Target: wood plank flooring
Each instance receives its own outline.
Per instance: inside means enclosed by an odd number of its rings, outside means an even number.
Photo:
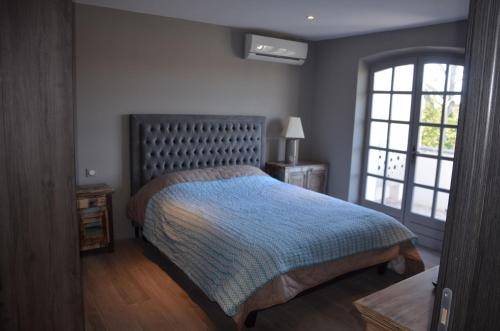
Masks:
[[[174,265],[169,263],[148,245],[136,240],[117,241],[114,253],[82,257],[82,265],[85,308],[86,330],[131,331],[167,330],[171,331],[184,330],[236,330],[234,322],[222,312],[218,305],[212,302]],[[269,330],[354,330],[363,330],[363,323],[352,302],[371,293],[386,287],[402,279],[390,270],[384,275],[379,275],[374,267],[347,275],[305,293],[285,304],[276,306],[259,313],[256,326],[252,330],[258,331]],[[439,261],[435,253],[427,251],[422,255],[430,259],[429,267]]]

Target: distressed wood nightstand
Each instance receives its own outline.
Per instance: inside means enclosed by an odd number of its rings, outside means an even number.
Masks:
[[[326,193],[326,187],[328,171],[328,167],[327,164],[314,162],[301,161],[294,165],[284,162],[270,162],[266,163],[266,172],[273,177],[287,183],[299,186],[320,193]]]
[[[112,205],[112,197],[113,189],[105,184],[98,184],[92,185],[79,186],[77,190],[77,215],[79,222],[80,236],[80,249],[81,253],[106,251],[113,252],[113,228]]]

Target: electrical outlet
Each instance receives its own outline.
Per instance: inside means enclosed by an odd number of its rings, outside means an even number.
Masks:
[[[93,169],[86,169],[85,171],[86,177],[92,177],[96,175],[96,171]]]

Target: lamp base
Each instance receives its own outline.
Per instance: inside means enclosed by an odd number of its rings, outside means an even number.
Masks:
[[[286,144],[285,154],[285,158],[287,163],[295,165],[298,163],[299,153],[299,140],[297,139],[287,139]]]

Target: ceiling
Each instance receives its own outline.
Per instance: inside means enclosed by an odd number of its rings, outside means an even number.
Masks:
[[[270,31],[309,40],[319,40],[413,27],[428,25],[459,20],[466,18],[468,11],[468,0],[140,0],[74,0],[79,3],[113,8],[142,13],[183,19],[220,25],[262,31]],[[310,21],[305,18],[309,15],[313,15],[315,19]]]

